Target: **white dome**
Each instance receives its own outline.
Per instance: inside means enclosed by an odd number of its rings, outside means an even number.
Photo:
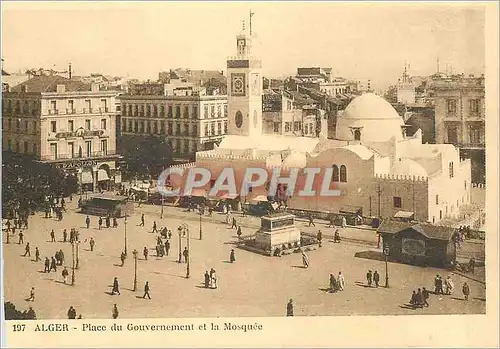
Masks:
[[[282,167],[291,168],[305,168],[307,164],[307,159],[305,154],[303,153],[293,152],[283,160],[282,165]]]
[[[403,139],[403,133],[401,127],[404,123],[403,120],[392,106],[384,99],[372,93],[366,93],[354,99],[347,107],[339,118],[337,122],[336,138],[342,140],[354,140],[354,129],[360,130],[360,142],[383,142],[395,137],[397,141]]]
[[[399,159],[396,164],[392,167],[391,172],[392,174],[410,176],[414,176],[427,177],[428,174],[424,167],[415,161],[410,159]]]

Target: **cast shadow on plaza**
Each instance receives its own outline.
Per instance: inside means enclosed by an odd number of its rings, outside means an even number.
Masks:
[[[66,283],[62,281],[58,280],[54,280],[55,283],[62,284],[67,286],[71,286],[71,285],[70,283]]]
[[[415,310],[418,308],[410,304],[404,304],[399,306],[399,307],[403,309]]]
[[[303,265],[293,265],[291,267],[293,268],[306,269],[308,268]]]
[[[369,288],[375,288],[377,287],[373,287],[366,284],[362,282],[358,281],[356,281],[355,284],[360,287]]]
[[[382,252],[369,250],[367,251],[358,252],[353,255],[357,258],[369,259],[372,260],[381,261],[385,261],[385,256]]]

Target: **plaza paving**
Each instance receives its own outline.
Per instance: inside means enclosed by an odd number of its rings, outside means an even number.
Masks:
[[[405,307],[414,289],[423,286],[433,290],[433,279],[436,274],[449,275],[445,270],[389,263],[390,288],[369,288],[364,286],[366,270],[378,270],[384,285],[385,265],[383,261],[355,257],[355,253],[375,250],[377,240],[374,231],[347,228],[342,234],[354,238],[350,241],[335,244],[326,240],[321,248],[308,252],[311,264],[308,269],[301,268],[301,254],[291,254],[276,259],[236,249],[236,263],[228,263],[230,250],[236,240],[235,231],[223,224],[224,216],[214,213],[213,217],[203,217],[203,240],[199,240],[199,216],[173,207],[164,207],[164,219],[160,221],[160,207],[142,205],[127,221],[128,256],[124,267],[120,267],[120,255],[124,245],[124,219],[119,219],[119,228],[97,229],[97,217],[92,217],[91,229],[84,228],[85,216],[74,212],[75,199],[61,223],[38,214],[31,217],[29,230],[25,234],[25,242],[31,242],[32,258],[22,257],[24,245],[17,245],[17,236],[11,238],[10,244],[3,244],[5,300],[13,302],[20,310],[32,305],[39,319],[65,318],[70,304],[85,318],[110,318],[113,303],[117,303],[121,318],[166,317],[284,316],[289,297],[294,299],[296,315],[356,315],[485,313],[485,284],[454,274],[455,291],[453,296],[431,296],[429,308],[415,310]],[[80,267],[76,272],[76,285],[70,286],[62,283],[61,268],[55,273],[43,273],[43,259],[62,248],[66,259],[65,263],[71,272],[71,244],[62,242],[50,243],[50,230],[55,229],[57,240],[62,240],[62,230],[76,227],[80,232]],[[189,225],[191,233],[191,278],[185,279],[186,264],[178,262],[178,239],[175,230],[182,222]],[[150,233],[154,219],[159,227],[168,226],[174,233],[169,257],[157,258],[154,250],[157,234]],[[332,294],[325,291],[330,273],[338,274],[340,270],[346,277],[345,291]],[[219,288],[215,290],[202,288],[203,273],[213,267],[217,271]],[[243,226],[243,234],[252,234],[259,221],[255,217],[239,218]],[[132,249],[139,250],[137,293],[132,291],[134,274]],[[315,232],[320,229],[326,234],[333,234],[333,229],[325,228],[323,224],[308,228],[304,222],[299,222],[301,230]],[[471,289],[471,298],[468,302],[462,301],[461,286],[467,279]],[[110,296],[111,285],[115,276],[119,278],[121,295]],[[142,299],[144,281],[150,282],[152,300]],[[33,285],[36,290],[36,301],[25,302]],[[149,261],[141,259],[144,246],[151,248]],[[42,262],[34,262],[34,250],[37,245],[40,250]],[[92,253],[87,242],[90,236],[94,237],[97,245]],[[141,212],[146,213],[146,227],[139,227]],[[484,270],[478,270],[475,278],[484,278]]]

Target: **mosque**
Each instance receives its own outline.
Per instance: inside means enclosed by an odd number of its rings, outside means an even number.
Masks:
[[[262,134],[262,88],[261,61],[251,55],[252,36],[244,31],[236,37],[237,55],[227,59],[228,99],[228,133],[219,146],[212,150],[197,152],[195,163],[185,164],[183,168],[198,167],[209,169],[213,178],[207,190],[223,169],[229,167],[234,169],[237,188],[242,183],[246,168],[253,167],[266,168],[269,172],[277,168],[284,177],[293,168],[333,168],[332,185],[341,191],[341,197],[318,196],[304,197],[293,194],[286,200],[289,208],[334,212],[359,212],[362,216],[390,218],[400,211],[412,213],[418,221],[436,223],[445,218],[458,216],[460,206],[470,204],[471,174],[470,160],[460,160],[459,150],[450,144],[422,144],[422,134],[421,129],[411,136],[406,134],[406,126],[403,120],[388,102],[374,94],[367,93],[355,98],[338,118],[335,139],[270,135]],[[242,201],[251,201],[253,197],[265,195],[265,187],[252,190]],[[305,175],[299,170],[299,177]],[[315,182],[314,187],[321,185]]]

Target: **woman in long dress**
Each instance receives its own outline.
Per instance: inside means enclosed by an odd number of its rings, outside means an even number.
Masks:
[[[337,281],[334,275],[332,274],[330,274],[330,292],[332,293],[337,291]]]
[[[302,260],[304,268],[308,268],[309,264],[310,264],[309,261],[308,256],[304,253],[306,252],[302,251]]]
[[[337,281],[337,285],[339,290],[342,291],[344,290],[345,282],[345,280],[341,272],[340,271],[338,277]]]
[[[454,284],[452,280],[450,275],[448,275],[446,281],[445,279],[446,294],[451,295],[453,291],[454,287]]]

